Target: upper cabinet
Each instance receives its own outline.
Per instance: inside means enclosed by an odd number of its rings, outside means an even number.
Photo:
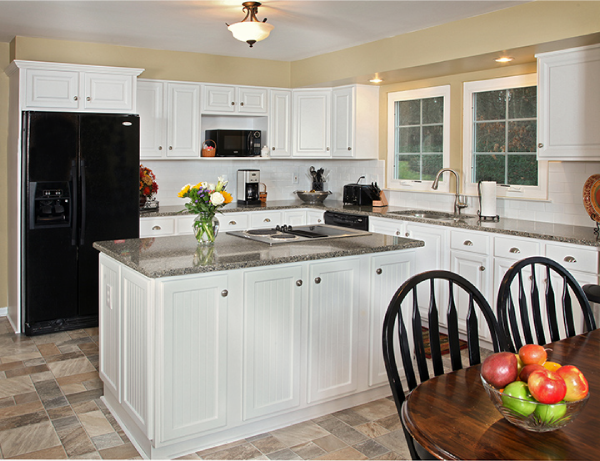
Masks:
[[[202,109],[202,113],[227,114],[258,115],[266,116],[268,112],[268,88],[220,85],[203,85],[203,91],[202,98],[203,104]]]
[[[584,47],[540,54],[536,55],[538,59],[538,158],[543,160],[600,161],[600,131],[597,124],[600,116],[600,44]]]
[[[200,158],[200,84],[191,83],[169,82],[154,80],[140,80],[138,84],[138,112],[140,116],[140,159],[175,159]]]
[[[302,89],[293,91],[293,108],[292,125],[293,147],[294,156],[299,157],[331,157],[330,149],[331,123],[331,89],[326,89],[306,90]]]
[[[138,69],[54,63],[15,60],[11,65],[14,68],[7,72],[19,72],[19,80],[21,108],[25,110],[68,111],[89,112],[136,113],[136,78],[144,69]]]
[[[292,97],[292,90],[287,90],[271,89],[270,94],[269,129],[269,142],[271,150],[270,153],[272,157],[292,157],[291,143]]]

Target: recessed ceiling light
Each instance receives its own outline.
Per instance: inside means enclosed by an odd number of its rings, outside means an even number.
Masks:
[[[370,80],[368,80],[372,83],[381,83],[383,80],[379,78],[375,78]]]
[[[499,63],[505,63],[510,62],[515,59],[514,58],[506,56],[505,57],[501,57],[494,60]]]

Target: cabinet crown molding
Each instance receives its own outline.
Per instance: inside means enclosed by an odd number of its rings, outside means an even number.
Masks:
[[[22,60],[13,60],[6,69],[5,72],[8,76],[20,69],[62,70],[77,71],[77,72],[114,73],[124,74],[136,76],[141,74],[146,69],[140,68],[117,67],[77,64],[36,61]]]

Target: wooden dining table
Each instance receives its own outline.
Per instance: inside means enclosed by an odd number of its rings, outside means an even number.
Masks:
[[[495,408],[483,387],[480,377],[480,364],[432,378],[421,384],[410,393],[402,408],[401,417],[407,429],[414,439],[437,459],[571,459],[583,460],[600,459],[600,329],[590,332],[548,344],[548,359],[563,365],[573,365],[579,368],[588,380],[590,388],[590,400],[576,419],[561,429],[540,433],[527,431],[511,424]]]

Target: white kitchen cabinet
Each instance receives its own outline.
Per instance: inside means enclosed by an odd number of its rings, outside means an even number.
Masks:
[[[353,85],[332,89],[332,113],[331,154],[333,158],[367,158],[376,159],[378,154],[379,88],[365,85]]]
[[[152,218],[140,218],[140,238],[153,237],[176,235],[177,232],[176,217],[154,217]]]
[[[358,387],[359,329],[359,258],[345,258],[314,263],[309,266],[309,276],[307,282],[309,289],[309,302],[308,307],[309,319],[308,358],[308,393],[307,400],[309,404],[326,401],[356,391]]]
[[[140,116],[140,159],[175,159],[200,158],[200,84],[151,80],[138,80],[138,109]]]
[[[415,260],[418,260],[417,253],[411,252],[407,253],[389,255],[389,254],[374,255],[371,259],[370,273],[371,287],[370,297],[369,340],[369,387],[387,384],[388,380],[383,358],[382,345],[382,338],[383,322],[387,309],[394,294],[401,285],[414,274]],[[412,326],[409,318],[406,324],[409,336],[412,334]]]
[[[331,90],[327,89],[310,90],[301,89],[293,90],[292,123],[293,155],[297,157],[331,157],[330,141],[331,133]]]
[[[250,218],[249,213],[239,212],[235,212],[233,213],[228,213],[218,214],[217,217],[219,219],[220,225],[219,232],[224,232],[228,231],[250,229]]]
[[[268,88],[221,85],[203,85],[202,102],[202,112],[206,114],[212,113],[217,114],[268,115]]]
[[[405,230],[407,222],[399,220],[389,219],[374,217],[369,217],[369,231],[382,234],[396,236],[405,236],[406,231]]]
[[[285,224],[293,226],[299,226],[307,224],[307,210],[303,209],[294,209],[292,210],[283,210],[282,224]]]
[[[324,224],[324,210],[308,209],[306,211],[306,224],[312,225],[313,224]]]
[[[215,274],[194,276],[193,281],[189,278],[163,282],[163,304],[157,313],[157,327],[161,353],[156,356],[159,382],[155,385],[161,390],[162,399],[156,400],[162,424],[158,425],[156,437],[159,444],[192,436],[198,433],[225,426],[227,422],[227,384],[228,324],[231,319],[228,314],[228,273],[221,272]]]
[[[284,224],[282,220],[282,212],[275,210],[271,210],[269,211],[257,211],[249,213],[250,219],[250,228],[273,228],[278,225]]]
[[[292,157],[291,139],[292,117],[292,90],[287,90],[271,89],[270,94],[269,129],[269,137],[270,155],[273,157]]]
[[[25,89],[23,93],[22,109],[29,110],[95,112],[136,113],[136,87],[137,77],[144,69],[82,65],[15,60],[11,65],[19,71],[20,84]]]
[[[538,158],[542,160],[585,161],[600,161],[600,131],[597,124],[600,119],[600,91],[598,85],[600,78],[600,45],[595,45],[535,55],[538,59]]]
[[[300,403],[301,363],[301,352],[305,346],[305,341],[302,336],[303,330],[302,319],[303,285],[301,265],[286,265],[282,267],[261,268],[244,272],[243,351],[243,412],[242,419],[246,421],[298,407]]]

